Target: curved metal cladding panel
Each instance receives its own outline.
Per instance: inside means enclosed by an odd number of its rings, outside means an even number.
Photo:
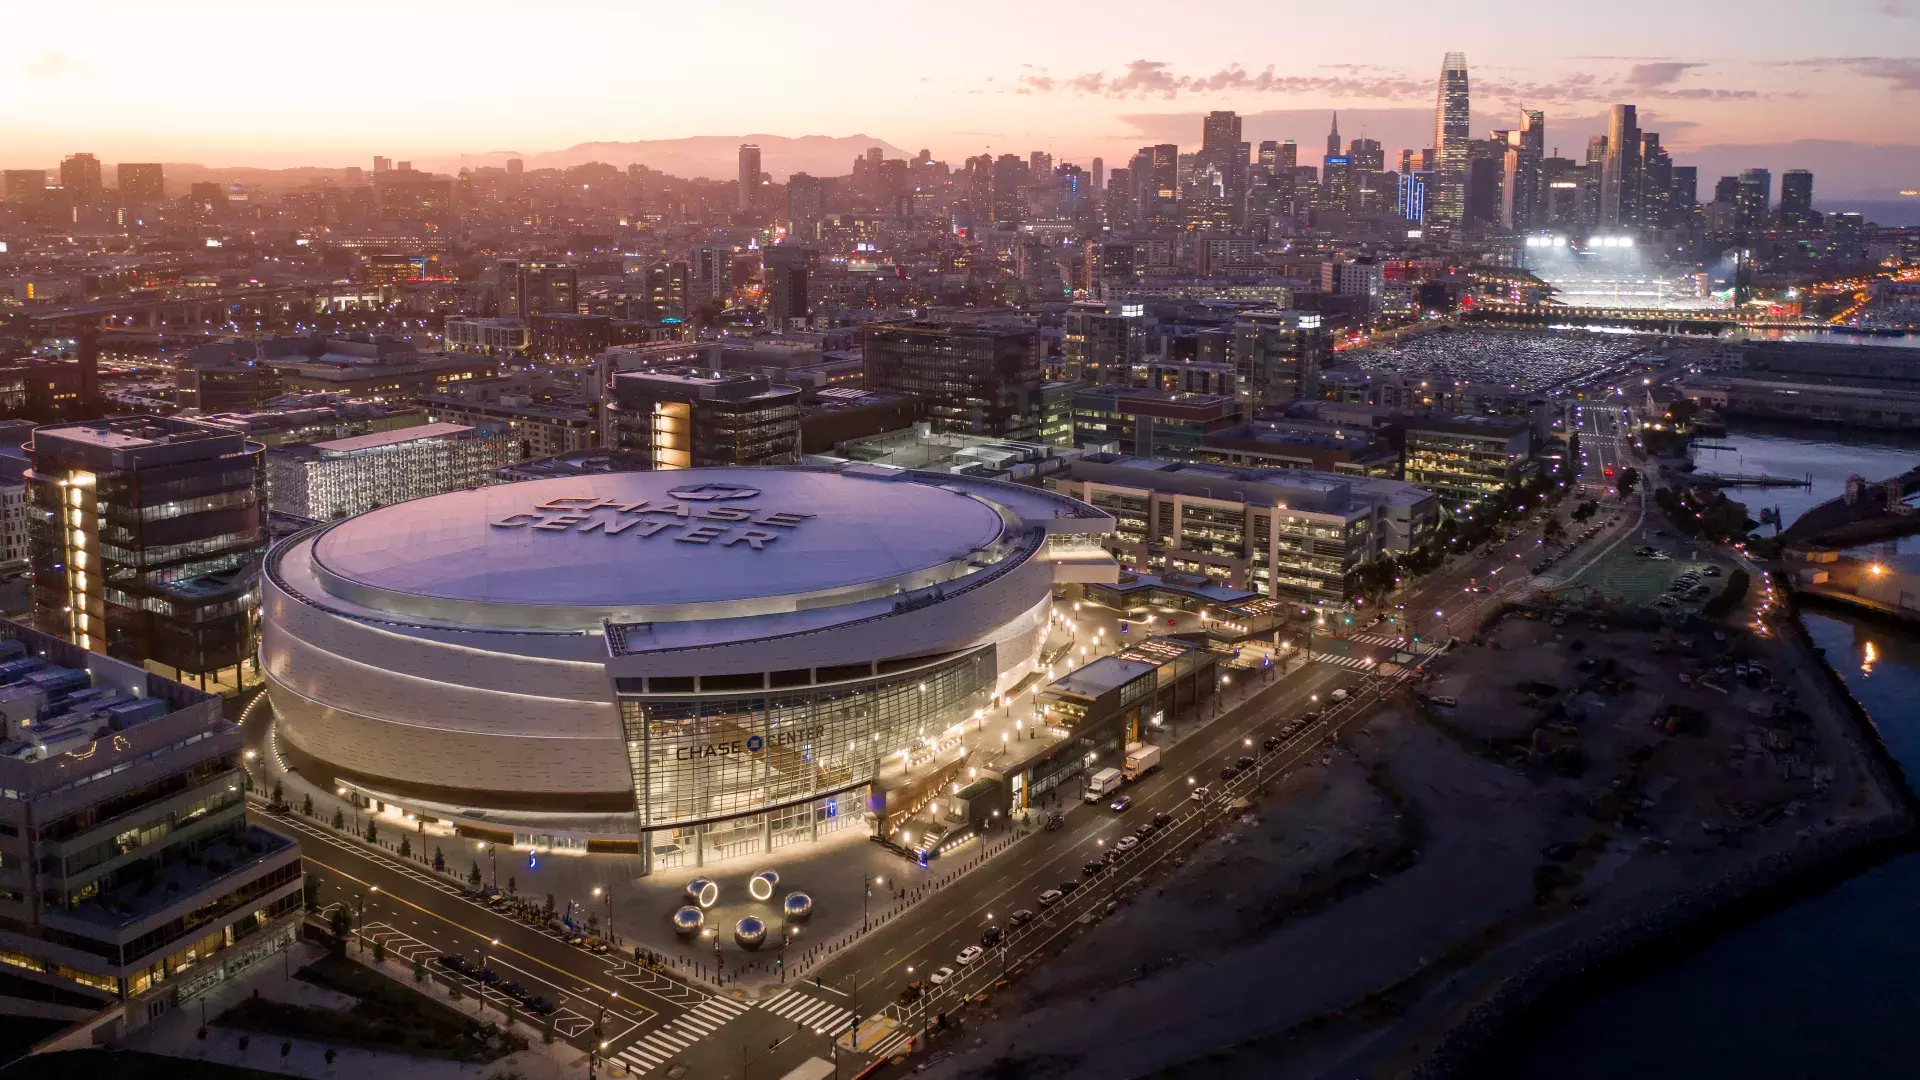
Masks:
[[[622,740],[616,727],[611,737],[556,737],[531,731],[515,735],[466,732],[353,713],[311,700],[287,688],[269,672],[268,685],[280,737],[298,765],[339,775],[378,790],[456,804],[511,809],[611,811],[631,808],[632,784]]]
[[[718,674],[836,666],[889,658],[942,654],[1001,637],[1003,629],[1049,599],[1052,582],[1051,565],[1029,555],[995,577],[949,597],[901,612],[881,611],[872,616],[794,633],[781,633],[769,627],[767,635],[736,640],[637,651],[608,660],[609,673],[619,677]],[[1002,655],[1001,662],[1009,665],[1034,651],[1030,644],[1025,655]]]

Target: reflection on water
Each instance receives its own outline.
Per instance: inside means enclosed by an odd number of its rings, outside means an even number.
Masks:
[[[1893,861],[1730,934],[1680,964],[1586,1003],[1563,1021],[1533,1035],[1536,1040],[1504,1074],[1516,1078],[1552,1077],[1556,1080],[1692,1080],[1703,1077],[1739,1077],[1743,1080],[1798,1080],[1809,1077],[1920,1077],[1920,934],[1920,854]],[[1808,614],[1802,616],[1810,636],[1864,707],[1911,779],[1920,772],[1920,635],[1839,614]]]
[[[1695,441],[1709,446],[1694,449],[1694,460],[1700,472],[1762,474],[1797,478],[1812,475],[1812,488],[1756,488],[1730,489],[1729,496],[1747,504],[1749,515],[1757,520],[1763,507],[1778,507],[1788,525],[1808,508],[1843,494],[1848,476],[1856,474],[1877,482],[1920,465],[1920,437],[1895,433],[1851,433],[1845,445],[1813,436],[1803,427],[1742,423],[1732,425],[1724,437],[1702,437]],[[1896,550],[1920,552],[1920,538],[1906,538]]]

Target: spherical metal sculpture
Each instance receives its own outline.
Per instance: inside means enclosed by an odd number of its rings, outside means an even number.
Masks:
[[[704,924],[704,912],[697,907],[687,906],[678,909],[672,916],[673,927],[676,933],[683,937],[692,937],[700,932]]]
[[[742,949],[750,951],[759,949],[766,939],[766,926],[760,919],[749,916],[740,920],[736,925],[734,936],[736,942]]]
[[[804,923],[809,919],[813,911],[813,901],[808,894],[801,892],[791,892],[785,898],[782,906],[785,919],[791,923]]]
[[[771,899],[779,881],[779,876],[777,872],[772,870],[764,870],[755,874],[748,882],[748,890],[753,899],[760,901],[765,901]]]
[[[718,893],[717,884],[710,879],[695,879],[687,884],[686,891],[688,898],[702,908],[709,908],[717,901]]]

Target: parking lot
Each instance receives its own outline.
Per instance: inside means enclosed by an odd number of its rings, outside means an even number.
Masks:
[[[1607,599],[1631,605],[1652,605],[1669,612],[1697,611],[1723,587],[1731,567],[1714,559],[1693,556],[1686,545],[1656,538],[1653,542],[1629,548],[1626,544],[1588,567],[1561,588],[1577,592],[1595,589]],[[1668,555],[1664,559],[1644,553],[1651,550]],[[1681,582],[1690,585],[1684,589],[1675,589]]]

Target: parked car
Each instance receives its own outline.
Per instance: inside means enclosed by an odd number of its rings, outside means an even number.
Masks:
[[[1262,747],[1264,751],[1271,751],[1277,748],[1281,745],[1283,740],[1281,736],[1269,736],[1263,740]]]
[[[984,949],[977,945],[968,945],[956,956],[956,963],[962,966],[970,965],[984,953]]]
[[[536,996],[527,1002],[527,1007],[532,1011],[541,1015],[550,1015],[557,1011],[557,1007],[545,998],[540,996]]]
[[[1229,764],[1221,770],[1220,774],[1221,780],[1230,780],[1239,774],[1240,769],[1236,765]]]
[[[478,977],[481,982],[490,985],[496,985],[501,981],[501,977],[494,971],[490,968],[484,968],[478,973]]]
[[[1114,850],[1123,853],[1130,851],[1140,842],[1138,836],[1124,836],[1116,841]]]
[[[436,960],[444,966],[453,971],[464,974],[469,973],[473,966],[471,961],[466,956],[456,953],[449,953],[437,955]]]
[[[501,987],[502,991],[515,1000],[522,1002],[528,1001],[532,996],[528,990],[517,982],[507,982]]]
[[[1015,911],[1009,916],[1008,925],[1015,928],[1025,925],[1037,917],[1034,911],[1022,908]]]
[[[1000,944],[1004,936],[1004,929],[999,926],[988,926],[982,932],[980,940],[981,948],[991,948]]]
[[[1068,879],[1060,883],[1057,888],[1062,894],[1069,894],[1076,890],[1080,887],[1080,881],[1073,879]]]
[[[1037,899],[1038,905],[1043,908],[1049,907],[1057,903],[1064,898],[1064,893],[1058,889],[1048,889],[1041,893]]]
[[[910,1004],[918,1000],[924,994],[924,984],[919,980],[910,981],[900,992],[897,999],[903,1004]]]
[[[1337,688],[1330,693],[1331,700],[1338,702],[1344,701],[1350,696],[1350,692],[1344,688]]]
[[[1210,787],[1202,786],[1194,789],[1191,793],[1189,799],[1194,802],[1203,803],[1212,797]]]
[[[1084,863],[1081,872],[1083,876],[1090,877],[1100,873],[1105,867],[1105,863],[1097,859]]]
[[[935,986],[941,985],[953,977],[955,973],[953,967],[942,966],[929,975],[928,981]]]
[[[1237,759],[1236,763],[1240,769],[1244,770],[1253,767],[1256,763],[1256,759],[1251,756],[1247,756],[1243,755]]]
[[[1156,813],[1151,823],[1156,829],[1164,827],[1173,821],[1173,814],[1166,812]]]

